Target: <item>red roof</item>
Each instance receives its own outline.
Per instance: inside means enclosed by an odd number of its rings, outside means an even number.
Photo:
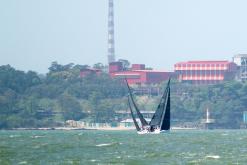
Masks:
[[[150,73],[172,73],[172,71],[168,71],[154,70],[129,70],[125,71],[120,71],[117,73],[124,73],[122,74],[129,73],[143,72]]]

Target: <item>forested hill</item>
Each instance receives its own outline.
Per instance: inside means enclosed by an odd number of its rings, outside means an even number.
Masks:
[[[53,62],[49,68],[49,72],[44,76],[32,71],[25,72],[17,70],[9,65],[0,66],[0,128],[37,127],[47,127],[62,126],[66,120],[79,120],[81,119],[94,122],[113,122],[116,118],[117,114],[115,112],[128,109],[126,99],[127,92],[125,84],[121,81],[110,78],[108,74],[104,73],[97,75],[91,74],[82,78],[80,76],[80,70],[88,66],[86,65],[77,65],[71,64],[63,65]],[[206,107],[210,109],[212,118],[216,118],[217,126],[221,128],[239,128],[242,121],[243,111],[247,110],[247,83],[236,82],[234,81],[221,84],[205,86],[194,86],[173,81],[171,86],[172,108],[172,120],[182,123],[185,122],[197,122],[204,117]],[[155,110],[161,96],[136,96],[137,105],[143,110]],[[105,66],[97,64],[93,67],[100,69]],[[156,86],[162,89],[165,85],[165,83]]]
[[[15,69],[8,65],[0,66],[0,128],[32,127],[42,127],[63,125],[64,121],[71,119],[76,120],[86,118],[92,120],[103,122],[114,120],[114,110],[121,109],[126,106],[121,100],[126,93],[126,87],[120,81],[111,79],[108,75],[103,73],[98,76],[92,74],[83,78],[80,78],[80,69],[88,66],[68,64],[69,65],[61,65],[54,62],[49,69],[49,72],[45,75],[38,75],[37,73],[30,71],[26,73]]]

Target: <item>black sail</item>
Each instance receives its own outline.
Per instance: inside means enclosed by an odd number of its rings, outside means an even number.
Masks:
[[[133,113],[133,112],[130,101],[129,96],[128,98],[128,103],[130,110],[133,121],[137,131],[140,131],[141,130],[139,126]]]
[[[169,87],[168,92],[167,100],[165,113],[162,120],[161,119],[162,123],[161,121],[161,128],[160,126],[161,130],[169,130],[170,128],[170,89]]]
[[[159,104],[149,124],[151,127],[155,127],[159,126],[159,127],[161,126],[163,121],[163,116],[164,118],[167,103],[168,89],[169,91],[170,78],[167,84],[167,86],[162,96]]]
[[[148,124],[144,117],[143,116],[140,112],[140,111],[135,102],[133,98],[133,96],[129,86],[127,80],[125,79],[128,89],[131,100],[134,106],[138,116],[141,122],[142,126],[147,126]]]
[[[158,106],[149,124],[151,126],[159,126],[161,125],[162,117],[164,113],[166,98],[167,97],[162,97],[161,102]]]

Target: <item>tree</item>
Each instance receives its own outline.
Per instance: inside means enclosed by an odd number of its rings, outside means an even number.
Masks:
[[[97,63],[93,65],[94,70],[95,69],[99,69],[102,70],[106,67],[101,63]]]
[[[47,69],[49,69],[49,72],[57,72],[62,71],[62,67],[63,69],[62,65],[58,64],[55,60],[54,62],[52,62],[51,66]]]
[[[79,102],[72,96],[66,93],[65,93],[58,98],[58,102],[61,108],[62,112],[63,115],[65,120],[78,120],[82,118],[83,118],[84,114],[82,110]]]

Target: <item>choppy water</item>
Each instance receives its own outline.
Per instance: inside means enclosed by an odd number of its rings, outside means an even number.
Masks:
[[[64,164],[103,165],[149,165],[158,164],[181,165],[231,165],[236,164],[247,165],[247,130],[221,130],[199,131],[172,131],[168,133],[156,135],[139,135],[134,131],[78,131],[0,131],[0,165],[9,164]]]

